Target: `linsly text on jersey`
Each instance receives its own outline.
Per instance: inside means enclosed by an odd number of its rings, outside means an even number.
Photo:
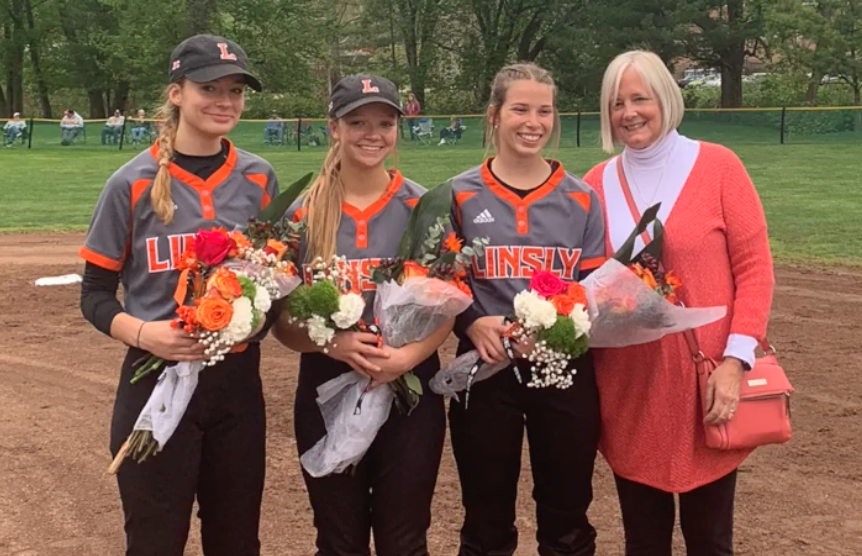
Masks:
[[[478,279],[530,279],[535,271],[548,271],[565,280],[575,280],[579,262],[582,252],[581,248],[570,248],[535,246],[486,246],[483,257],[473,257],[473,268],[474,276]]]

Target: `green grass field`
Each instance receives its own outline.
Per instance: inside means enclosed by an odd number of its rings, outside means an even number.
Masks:
[[[682,131],[689,136],[721,141],[735,150],[744,162],[761,195],[767,216],[774,253],[779,261],[862,266],[862,190],[859,183],[860,144],[825,142],[783,145],[764,143],[768,135],[746,134],[729,123],[719,129],[711,122],[693,121],[683,125]],[[86,230],[94,204],[105,181],[113,171],[136,154],[137,150],[100,146],[96,128],[87,144],[68,147],[48,146],[27,150],[20,147],[0,150],[0,231]],[[480,125],[471,121],[462,144],[436,147],[436,140],[429,146],[406,145],[399,151],[399,165],[404,174],[425,185],[432,186],[480,162],[483,158]],[[242,124],[232,136],[237,144],[264,157],[272,163],[283,183],[319,168],[326,148],[304,146],[300,153],[294,147],[262,146],[262,125]],[[566,133],[558,157],[570,172],[581,175],[606,157],[595,145],[597,141],[597,126],[592,122],[582,127],[582,148],[574,148],[570,133],[572,125],[565,125]]]

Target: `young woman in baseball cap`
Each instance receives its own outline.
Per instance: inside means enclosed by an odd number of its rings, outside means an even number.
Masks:
[[[148,353],[173,361],[203,360],[203,347],[182,331],[170,327],[177,306],[172,297],[180,272],[175,268],[186,245],[198,230],[219,227],[231,229],[246,222],[279,193],[273,168],[259,157],[235,148],[224,136],[234,128],[243,110],[245,86],[260,90],[260,82],[248,72],[246,53],[235,43],[219,36],[197,35],[181,43],[171,56],[166,100],[159,113],[161,128],[157,141],[110,177],[98,201],[81,255],[86,261],[81,300],[82,313],[97,329],[128,346],[119,381],[111,427],[111,452],[116,456],[156,384],[158,371],[131,385],[134,363]],[[200,374],[200,381],[183,419],[162,452],[142,463],[126,460],[117,475],[124,513],[128,556],[183,556],[194,501],[199,502],[203,551],[206,556],[257,556],[261,552],[258,533],[265,464],[265,410],[259,374],[260,344],[253,340],[245,352],[227,355],[224,361]],[[115,295],[121,281],[124,292],[122,306]]]
[[[397,348],[377,347],[375,335],[347,331],[337,334],[325,353],[308,339],[307,330],[294,330],[285,317],[274,332],[286,346],[302,353],[294,419],[297,447],[300,455],[313,447],[327,432],[316,400],[318,387],[343,373],[356,372],[372,377],[380,387],[412,370],[425,387],[418,406],[408,416],[393,409],[365,456],[353,472],[315,478],[303,471],[314,515],[318,554],[330,556],[369,554],[370,535],[373,531],[376,554],[383,556],[420,556],[428,553],[426,534],[431,518],[431,503],[446,433],[443,398],[431,392],[426,383],[440,366],[436,350],[452,330],[449,322],[423,341]],[[425,189],[385,166],[386,159],[395,152],[401,113],[397,89],[390,81],[370,75],[344,77],[332,91],[329,112],[332,143],[319,176],[306,195],[287,211],[296,222],[305,218],[308,228],[299,253],[306,264],[318,256],[328,260],[335,254],[346,256],[359,272],[358,282],[367,302],[364,320],[371,323],[374,289],[370,268],[378,259],[395,257],[413,208]]]

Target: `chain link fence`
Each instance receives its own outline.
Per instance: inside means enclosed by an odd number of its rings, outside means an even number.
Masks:
[[[788,107],[782,108],[696,109],[687,110],[679,132],[691,138],[726,144],[798,144],[821,143],[862,143],[862,107]],[[120,129],[107,128],[105,120],[89,120],[75,133],[63,133],[57,120],[27,119],[27,129],[9,145],[4,131],[4,144],[11,148],[36,149],[141,150],[151,145],[158,131],[158,122],[154,120],[141,121],[128,119]],[[268,149],[296,152],[311,149],[325,149],[328,144],[327,122],[323,119],[284,119],[275,123],[271,120],[242,120],[228,137],[240,148],[257,152]],[[475,114],[459,115],[426,116],[402,120],[400,148],[481,148],[485,146],[484,116]],[[598,112],[573,112],[562,114],[561,148],[595,148],[600,146],[600,124]]]

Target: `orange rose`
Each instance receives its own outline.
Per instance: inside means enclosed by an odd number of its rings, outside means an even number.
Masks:
[[[281,242],[274,239],[268,239],[266,246],[263,251],[269,254],[274,254],[278,260],[281,260],[287,251],[287,245]]]
[[[426,268],[413,261],[405,261],[403,268],[403,272],[402,276],[405,279],[416,277],[424,277],[428,276],[429,270]]]
[[[638,263],[632,264],[632,269],[641,279],[649,288],[655,290],[657,287],[657,283],[653,274],[649,268],[645,268]]]
[[[585,289],[578,282],[573,282],[568,286],[566,295],[573,299],[574,305],[579,303],[587,307],[587,299]]]
[[[576,303],[574,298],[566,294],[560,294],[550,298],[550,301],[559,315],[567,316],[573,312]]]
[[[458,238],[454,232],[450,232],[450,234],[446,238],[444,242],[444,246],[447,251],[456,253],[460,253],[462,248],[462,241]]]
[[[230,301],[242,295],[242,287],[234,273],[226,268],[220,267],[208,280],[206,286],[207,290],[215,289],[223,297]]]
[[[200,325],[208,331],[218,331],[226,327],[231,321],[233,314],[233,309],[231,304],[227,301],[219,297],[206,297],[201,299],[197,307],[197,318]]]
[[[229,237],[234,240],[238,248],[251,248],[252,244],[250,240],[241,232],[237,231],[233,231],[229,233]]]

